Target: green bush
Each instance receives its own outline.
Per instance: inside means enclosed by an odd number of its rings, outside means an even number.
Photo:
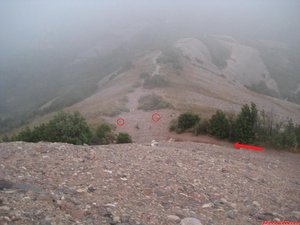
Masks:
[[[178,128],[178,119],[174,119],[172,120],[171,120],[169,128],[169,131],[173,132],[180,133],[180,130]]]
[[[152,95],[148,95],[141,97],[138,101],[139,104],[138,109],[141,109],[147,111],[162,109],[166,108],[170,108],[171,106],[171,104],[166,101],[160,96],[153,94]]]
[[[224,139],[229,137],[229,122],[224,112],[220,110],[218,110],[211,118],[209,121],[208,130],[209,134],[221,139]]]
[[[80,144],[89,143],[92,137],[92,133],[88,125],[84,119],[79,112],[77,112],[70,114],[63,112],[59,112],[46,124],[41,124],[40,126],[36,127],[32,130],[27,127],[12,139],[16,141],[37,142],[41,141],[58,142],[62,142],[74,144]]]
[[[235,120],[233,135],[233,140],[248,144],[250,143],[254,143],[256,140],[256,136],[258,117],[258,112],[254,103],[251,103],[251,107],[247,104],[242,107],[241,111],[238,116],[236,122]]]
[[[92,141],[93,144],[102,144],[104,145],[113,143],[115,139],[115,136],[112,131],[112,126],[110,124],[104,123],[97,127],[95,134]]]
[[[194,134],[197,135],[203,135],[208,133],[208,131],[209,121],[205,119],[206,120],[200,120],[202,121],[198,122],[194,128]]]
[[[47,133],[47,137],[48,141],[53,142],[64,142],[74,144],[80,144],[89,143],[92,137],[92,133],[87,123],[86,122],[85,118],[83,118],[79,112],[74,112],[73,114],[69,114],[64,112],[60,112],[55,115],[53,119],[50,120],[44,129]]]
[[[10,142],[10,138],[6,135],[2,136],[2,137],[0,141],[1,142]]]
[[[192,128],[200,121],[200,117],[198,115],[191,113],[182,113],[178,118],[178,129],[182,131],[184,131],[188,129]]]
[[[117,137],[117,142],[118,144],[125,143],[132,143],[132,140],[129,134],[128,133],[124,133],[120,132]]]
[[[299,126],[297,126],[290,120],[284,127],[282,131],[280,132],[276,132],[276,134],[274,134],[271,142],[272,146],[279,149],[283,149],[295,151],[299,150],[299,138],[300,140],[299,131]]]

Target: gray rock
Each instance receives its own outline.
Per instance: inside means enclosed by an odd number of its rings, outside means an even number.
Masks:
[[[2,179],[0,181],[0,190],[7,189],[11,189],[12,188],[14,184],[12,182]]]
[[[228,201],[224,198],[221,198],[219,201],[219,203],[224,204],[228,203],[226,202]]]
[[[167,216],[168,220],[173,221],[180,221],[180,217],[179,217],[175,215],[169,215]]]
[[[209,203],[202,205],[202,208],[209,208],[213,206],[213,203]]]
[[[181,220],[180,225],[202,225],[202,223],[200,222],[201,221],[195,218],[189,217],[190,218],[185,218]]]
[[[87,192],[92,193],[90,192],[95,192],[97,190],[93,187],[92,186],[88,187]]]
[[[260,205],[257,201],[253,201],[252,203],[255,207],[259,208],[260,206]]]
[[[27,183],[17,183],[19,184],[15,184],[13,187],[20,190],[25,191],[25,192],[30,191],[38,193],[47,193],[45,192],[40,188],[35,185]]]
[[[39,225],[51,225],[53,224],[49,221],[44,219],[40,221]]]
[[[117,216],[113,216],[113,222],[119,223],[121,220],[120,221],[120,217]]]
[[[257,218],[261,220],[267,220],[265,221],[273,220],[274,216],[275,215],[271,212],[263,212],[265,213],[261,213],[257,215]]]
[[[226,213],[227,217],[231,219],[235,219],[237,214],[237,211],[235,210],[231,210],[227,212]]]

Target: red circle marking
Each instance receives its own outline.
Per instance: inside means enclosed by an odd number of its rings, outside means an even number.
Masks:
[[[123,118],[119,117],[116,121],[117,126],[123,126],[125,124],[125,120]]]
[[[155,113],[152,115],[152,119],[156,124],[160,119],[161,117],[159,113]]]

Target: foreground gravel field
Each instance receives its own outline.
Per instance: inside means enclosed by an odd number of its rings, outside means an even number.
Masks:
[[[183,225],[242,224],[260,224],[264,221],[300,221],[300,154],[296,154],[269,150],[258,152],[242,150],[215,145],[186,142],[161,143],[156,147],[152,147],[145,144],[132,144],[101,146],[77,146],[59,143],[39,143],[35,144],[16,142],[0,144],[0,224],[31,224],[52,225],[57,224],[122,225],[166,225],[179,224]]]

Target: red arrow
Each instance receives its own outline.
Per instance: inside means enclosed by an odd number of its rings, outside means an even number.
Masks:
[[[237,149],[243,148],[246,149],[258,151],[262,151],[263,149],[263,148],[255,146],[247,145],[240,144],[239,142],[238,142],[234,144],[234,147]]]

